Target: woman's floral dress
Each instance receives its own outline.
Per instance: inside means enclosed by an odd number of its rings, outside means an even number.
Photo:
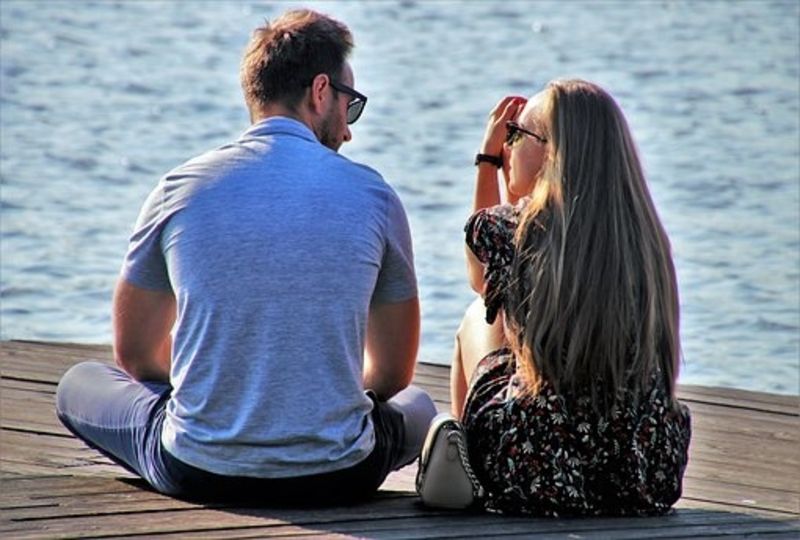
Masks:
[[[484,488],[486,509],[494,512],[545,515],[655,515],[667,512],[681,495],[691,433],[689,411],[684,405],[670,398],[660,370],[652,375],[649,387],[635,395],[627,390],[621,403],[610,416],[605,417],[593,411],[587,390],[577,395],[558,394],[545,382],[540,392],[533,396],[521,393],[514,355],[508,348],[488,354],[479,364],[470,384],[464,415],[471,463]],[[485,265],[487,321],[492,322],[503,305],[503,292],[510,275],[510,265],[514,256],[513,239],[520,214],[520,207],[502,205],[479,211],[469,219],[466,229],[468,246]]]

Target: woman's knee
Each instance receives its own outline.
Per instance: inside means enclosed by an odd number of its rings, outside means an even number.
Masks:
[[[503,339],[502,314],[498,314],[493,323],[489,324],[486,320],[486,309],[482,298],[477,298],[467,309],[459,327],[457,331],[456,338],[459,342],[462,348],[467,347],[496,348],[502,344]]]
[[[474,332],[479,323],[486,324],[485,321],[486,312],[484,302],[481,297],[477,297],[467,308],[461,322],[456,334],[457,339],[466,333]]]
[[[502,347],[504,343],[503,323],[501,313],[491,325],[486,322],[486,309],[482,298],[477,298],[467,309],[456,335],[456,340],[460,358],[462,372],[468,383],[479,361],[488,354]]]

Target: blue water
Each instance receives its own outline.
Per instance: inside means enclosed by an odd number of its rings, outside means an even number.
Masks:
[[[598,82],[615,95],[627,114],[645,162],[655,200],[672,240],[681,288],[684,365],[681,382],[798,394],[800,389],[800,10],[799,2],[379,2],[307,3],[346,21],[354,32],[356,87],[371,99],[343,153],[378,168],[402,195],[412,224],[424,314],[421,359],[448,364],[453,335],[472,296],[466,283],[460,232],[472,199],[473,160],[489,109],[506,93],[532,94],[551,78],[577,76]],[[0,5],[0,197],[2,204],[0,255],[1,337],[110,343],[110,295],[131,228],[142,201],[162,173],[194,155],[232,139],[248,126],[238,84],[238,62],[250,30],[293,4],[246,2],[48,2],[1,0]]]

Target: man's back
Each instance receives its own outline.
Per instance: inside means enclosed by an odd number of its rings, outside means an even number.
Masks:
[[[136,286],[159,289],[172,287],[179,307],[172,370],[173,395],[168,405],[163,435],[164,447],[184,462],[219,474],[273,477],[311,474],[345,467],[363,460],[372,450],[374,437],[369,417],[372,404],[362,391],[362,367],[367,315],[371,301],[398,302],[417,296],[407,222],[397,196],[375,171],[350,161],[319,143],[308,127],[284,117],[274,117],[254,125],[236,142],[195,159],[166,175],[143,208],[123,277]]]

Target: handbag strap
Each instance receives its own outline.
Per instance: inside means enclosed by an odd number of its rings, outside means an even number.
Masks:
[[[453,424],[447,426],[448,430],[448,439],[455,441],[460,460],[463,466],[469,480],[472,485],[473,494],[476,499],[483,499],[483,488],[474,472],[470,462],[465,442],[466,438],[466,434],[462,425],[456,421],[453,421]]]

